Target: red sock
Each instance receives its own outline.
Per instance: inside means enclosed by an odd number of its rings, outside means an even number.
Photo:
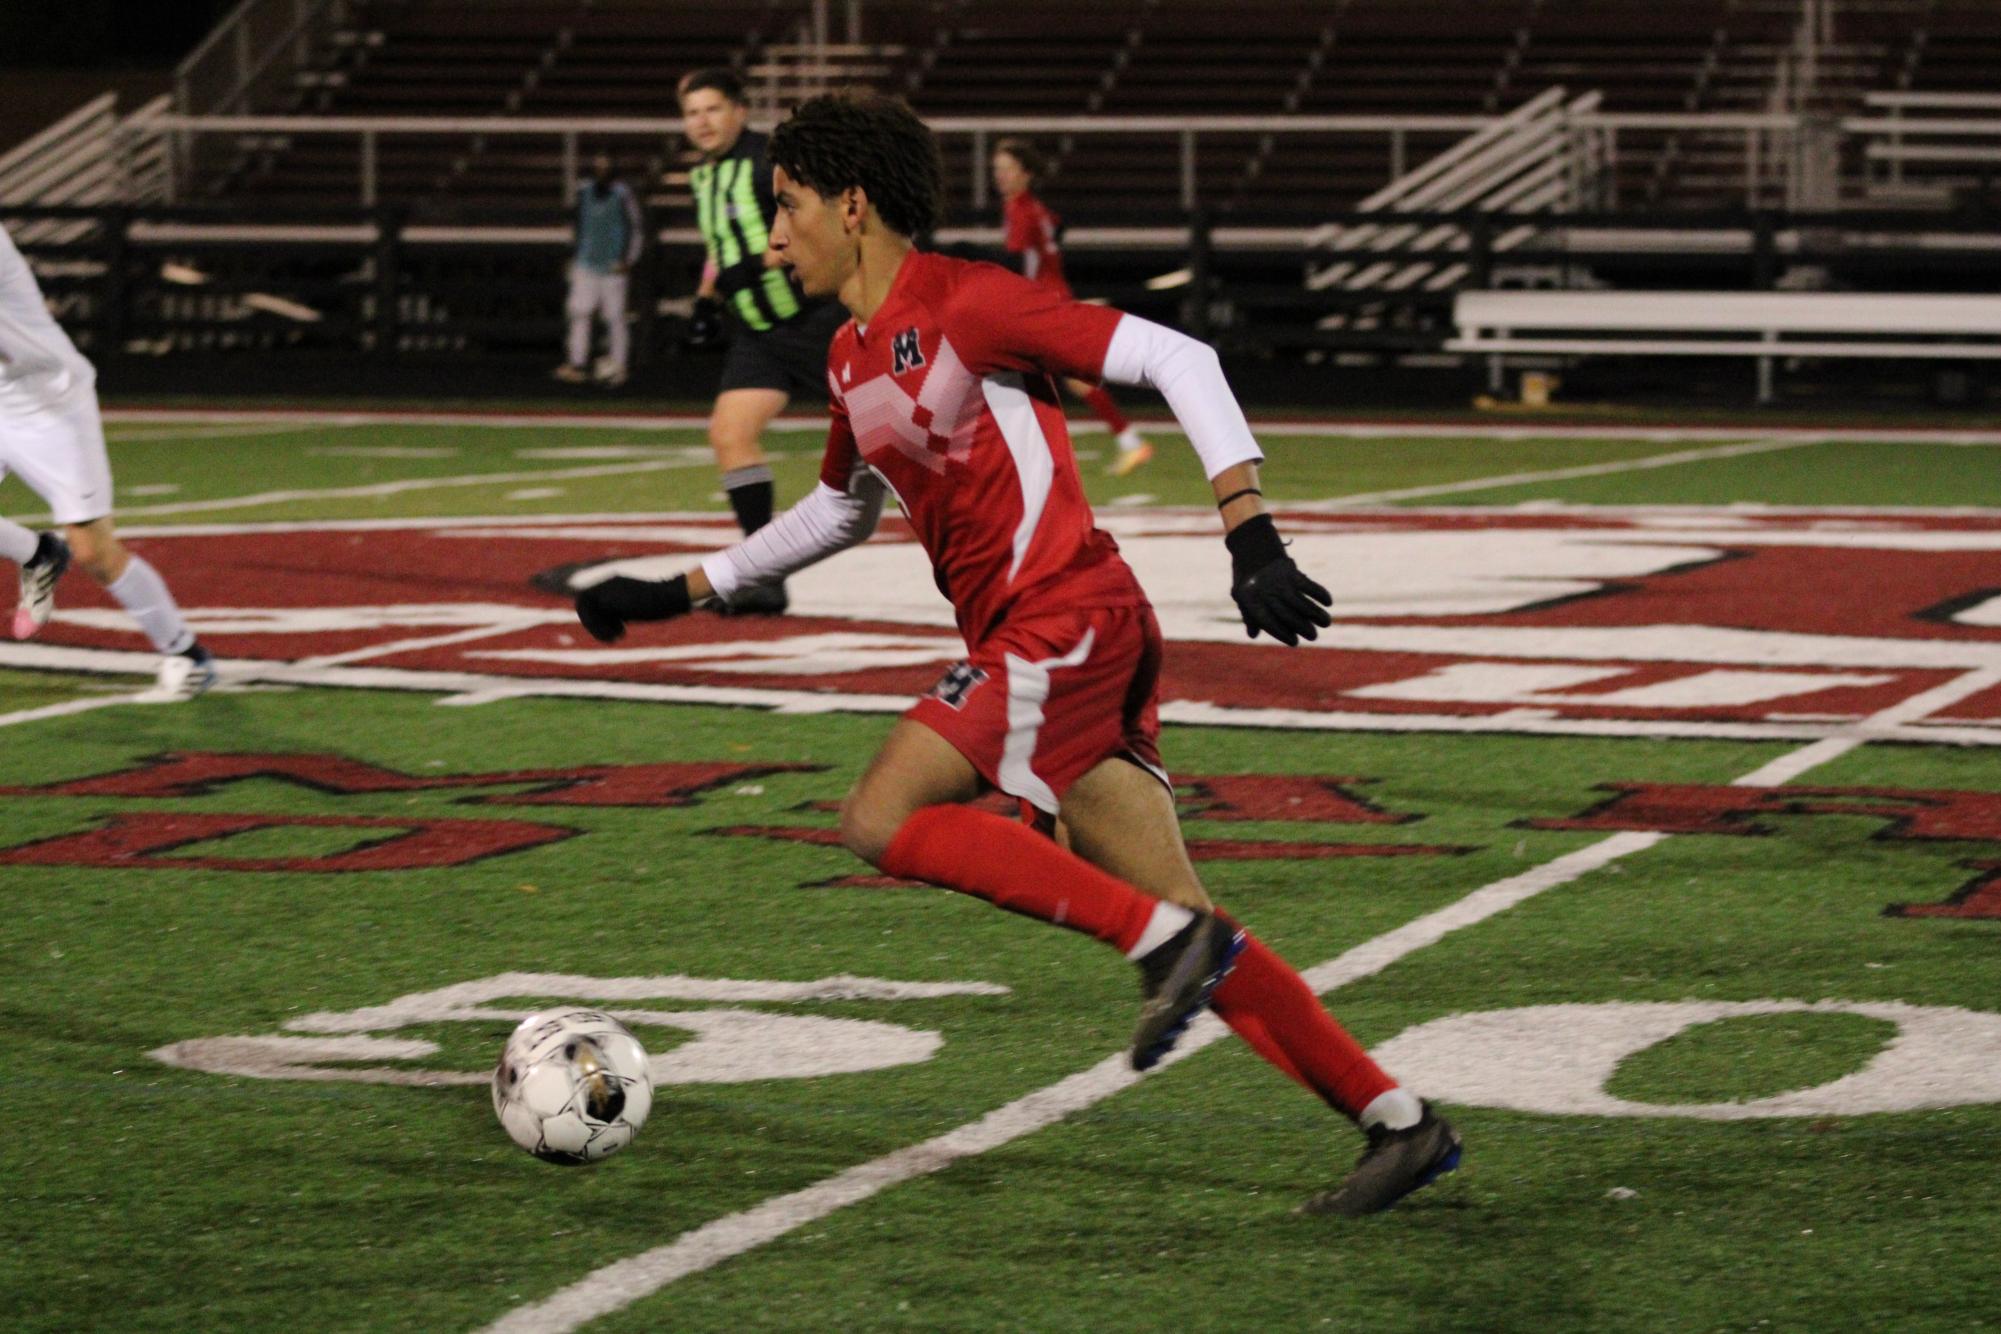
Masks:
[[[1073,855],[1030,827],[998,815],[961,806],[941,805],[920,810],[902,824],[881,861],[881,869],[891,875],[924,881],[980,897],[1000,907],[1087,933],[1125,952],[1137,943],[1161,901]]]
[[[1246,946],[1230,975],[1214,994],[1211,1008],[1270,1063],[1355,1120],[1374,1098],[1398,1086],[1324,1008],[1317,997],[1295,971],[1255,937],[1246,932]]]
[[[1087,403],[1092,410],[1110,429],[1116,435],[1121,434],[1129,428],[1130,423],[1120,410],[1108,392],[1100,385],[1090,390],[1085,397]]]
[[[892,875],[924,881],[980,897],[1000,907],[1087,933],[1126,953],[1138,942],[1161,901],[1089,864],[1026,825],[987,812],[947,805],[924,808],[905,821],[882,858],[881,869]],[[1276,1068],[1352,1118],[1396,1084],[1334,1020],[1296,972],[1255,937],[1246,932],[1246,947],[1211,1003],[1217,1014]]]

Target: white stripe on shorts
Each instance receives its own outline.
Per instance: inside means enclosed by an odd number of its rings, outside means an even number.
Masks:
[[[1063,657],[1033,662],[1009,654],[1005,656],[1008,687],[1008,730],[998,771],[999,784],[1004,793],[1030,801],[1038,809],[1054,815],[1060,803],[1051,789],[1033,770],[1032,763],[1044,718],[1043,707],[1049,696],[1052,670],[1080,665],[1087,660],[1095,639],[1095,630],[1089,630],[1078,645]]]

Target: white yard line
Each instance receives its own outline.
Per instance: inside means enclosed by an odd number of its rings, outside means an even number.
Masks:
[[[728,537],[733,520],[726,510],[630,511],[345,519],[315,519],[122,525],[122,536],[206,536],[351,531],[355,532],[468,528],[549,528],[580,525],[719,524],[718,535]],[[1536,506],[1535,513],[1564,514],[1581,513],[1608,520],[1638,520],[1695,515],[1712,520],[1769,516],[1846,518],[1851,516],[1991,519],[2001,515],[2001,507],[1955,506],[1917,506],[1773,505],[1746,503],[1727,505],[1568,505],[1556,503]],[[1515,507],[1441,505],[1404,508],[1385,506],[1380,513],[1400,520],[1427,515],[1491,517]],[[1212,505],[1149,505],[1149,513],[1210,515]],[[1303,509],[1302,503],[1278,501],[1271,508],[1280,516]],[[1349,510],[1344,503],[1342,518],[1367,517],[1367,509]]]
[[[1411,499],[1484,491],[1499,488],[1620,474],[1788,450],[1823,443],[1822,436],[1807,435],[1766,438],[1735,444],[1611,462],[1529,472],[1520,472],[1432,485],[1349,495],[1318,501],[1288,503],[1280,508],[1311,512],[1364,506]]]
[[[1899,729],[2001,683],[2001,669],[1970,670],[1937,686],[1882,709],[1865,720],[1862,727],[1871,731]],[[1869,736],[1851,735],[1824,738],[1796,752],[1783,756],[1736,782],[1745,786],[1782,786],[1809,770],[1829,762],[1863,745]]]
[[[1474,438],[1509,441],[1548,439],[1681,442],[1742,440],[1750,435],[1778,438],[1794,435],[1834,441],[1870,441],[1956,445],[2001,445],[2001,431],[1951,428],[1767,428],[1759,426],[1665,426],[1642,424],[1575,425],[1537,422],[1513,417],[1484,422],[1353,422],[1337,420],[1279,419],[1252,421],[1253,433],[1273,437],[1324,436],[1354,439],[1413,438]],[[630,414],[487,412],[218,410],[113,408],[103,412],[106,422],[213,422],[487,426],[501,428],[656,430],[695,430],[707,427],[707,417],[690,414]],[[770,425],[772,430],[819,431],[828,423],[824,415],[778,417]],[[1143,431],[1177,435],[1176,423],[1157,419],[1134,422]],[[1071,425],[1072,432],[1091,432],[1095,423],[1082,420]]]
[[[694,1229],[668,1243],[598,1269],[543,1300],[517,1309],[487,1327],[488,1334],[558,1334],[622,1309],[684,1277],[712,1267],[897,1184],[940,1171],[958,1160],[998,1148],[1102,1101],[1138,1081],[1123,1052],[1056,1083],[1023,1096],[961,1127]],[[1377,973],[1419,949],[1672,837],[1661,832],[1620,832],[1530,870],[1490,884],[1453,903],[1355,947],[1301,974],[1316,992],[1325,992]],[[1910,721],[1993,686],[2001,673],[1976,670],[1882,711],[1867,721],[1879,725]],[[1825,740],[1776,759],[1736,780],[1736,785],[1773,787],[1853,750],[1859,740]],[[1228,1035],[1229,1029],[1211,1013],[1196,1023],[1163,1065],[1173,1065]]]
[[[99,695],[59,703],[0,714],[0,728],[82,713],[110,706],[137,702],[152,691],[150,687],[146,690],[122,693]]]
[[[1726,721],[1627,719],[1566,719],[1532,708],[1487,716],[1439,714],[1378,714],[1269,708],[1230,708],[1193,700],[1164,702],[1160,710],[1163,723],[1186,726],[1409,734],[1443,734],[1719,740],[1750,742],[1902,742],[1925,745],[2001,746],[2001,727],[1983,723],[1921,724],[1913,720],[1878,723],[1888,712],[1859,720]],[[903,712],[910,706],[908,695],[827,693],[746,686],[685,685],[352,665],[358,657],[338,655],[292,661],[225,659],[224,685],[267,679],[332,688],[394,690],[441,695],[440,702],[459,706],[519,699],[603,699],[651,703],[763,708],[784,715],[836,712],[874,714]],[[146,652],[0,642],[0,666],[104,674],[149,674],[158,658]],[[441,637],[474,639],[508,633],[539,622],[510,620]],[[434,646],[436,642],[407,640],[351,652],[371,658]],[[230,666],[245,663],[241,675]]]
[[[370,659],[499,636],[547,622],[544,614],[532,613],[517,619],[448,633],[422,636],[294,661],[257,661],[242,669],[226,664],[218,686],[224,688],[275,682],[304,683],[318,682],[327,671]],[[153,704],[167,701],[153,686],[139,691],[97,696],[0,715],[0,727],[29,723],[129,703]],[[149,671],[158,661],[158,655],[138,653],[103,654],[122,663],[129,660],[134,671]]]
[[[310,434],[349,425],[360,425],[365,423],[325,419],[263,424],[255,423],[218,423],[203,427],[191,426],[150,430],[125,430],[107,434],[107,444],[114,445],[131,442],[196,439],[232,439],[279,435]]]
[[[511,484],[528,481],[569,480],[646,473],[713,464],[706,448],[700,451],[699,459],[691,448],[688,456],[587,467],[409,479],[375,484],[332,488],[277,491],[209,500],[197,500],[119,509],[119,519],[241,509],[302,501],[390,496],[425,490]]]

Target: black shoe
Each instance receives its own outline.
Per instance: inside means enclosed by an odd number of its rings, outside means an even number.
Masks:
[[[1463,1149],[1460,1135],[1426,1103],[1419,1123],[1399,1131],[1376,1126],[1367,1131],[1369,1143],[1356,1166],[1340,1186],[1314,1196],[1299,1207],[1298,1212],[1356,1217],[1386,1210],[1406,1196],[1459,1166]]]
[[[734,616],[749,615],[783,615],[789,607],[789,598],[784,583],[772,585],[747,587],[738,591],[730,601],[719,603],[716,609],[722,614]]]
[[[47,623],[53,612],[55,587],[71,563],[71,550],[65,541],[53,532],[39,533],[36,552],[19,570],[19,597],[12,627],[15,639],[26,639],[34,635]]]
[[[1171,1050],[1232,969],[1246,944],[1244,933],[1232,923],[1214,914],[1198,913],[1177,934],[1139,959],[1144,1000],[1131,1051],[1132,1068],[1144,1072],[1160,1062]]]

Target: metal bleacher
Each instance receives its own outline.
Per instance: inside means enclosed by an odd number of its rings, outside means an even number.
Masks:
[[[1292,0],[1101,0],[861,0],[845,44],[811,33],[812,0],[755,0],[729,5],[673,0],[269,0],[274,11],[329,14],[331,24],[296,41],[254,92],[177,113],[320,117],[320,129],[271,125],[183,136],[178,197],[315,206],[359,201],[461,211],[558,200],[580,152],[609,143],[663,205],[677,203],[682,150],[672,131],[675,77],[698,65],[731,64],[749,77],[756,107],[768,118],[805,90],[860,81],[907,97],[925,116],[992,127],[947,143],[952,199],[982,205],[983,144],[1011,123],[1071,117],[1163,125],[1193,117],[1266,118],[1257,128],[1204,127],[1199,145],[1170,131],[1113,136],[1051,123],[1039,135],[1053,162],[1052,192],[1133,216],[1178,212],[1196,201],[1222,219],[1343,209],[1550,87],[1600,91],[1603,113],[1621,118],[1605,168],[1608,200],[1624,207],[1732,207],[1798,203],[1797,139],[1697,117],[1775,112],[1832,119],[1865,113],[1869,94],[2001,91],[2001,15],[1988,0]],[[614,138],[495,132],[495,117],[536,124],[635,122]],[[449,130],[402,121],[378,134],[340,128],[386,117],[452,120]],[[1864,180],[1863,144],[1840,144],[1842,182]],[[1798,48],[1804,14],[1830,19],[1806,58]]]
[[[334,34],[315,66],[300,71],[286,111],[309,115],[477,118],[497,116],[673,118],[679,114],[673,87],[680,72],[707,65],[741,65],[798,14],[799,4],[716,6],[662,5],[642,0],[599,0],[558,4],[497,0],[355,0],[349,25]],[[384,142],[375,165],[380,198],[502,205],[520,203],[525,180],[545,183],[564,168],[553,142],[455,136],[401,136]],[[264,136],[209,185],[212,193],[290,202],[320,202],[352,193],[358,148],[352,139]],[[658,170],[669,146],[655,143],[645,165]]]

